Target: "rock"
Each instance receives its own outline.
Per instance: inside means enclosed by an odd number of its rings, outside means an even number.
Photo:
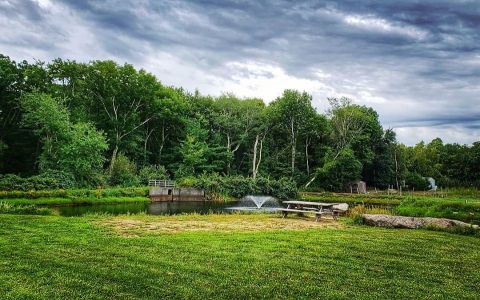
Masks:
[[[347,211],[349,206],[348,205],[347,203],[342,203],[338,204],[334,205],[333,204],[332,209],[341,211],[345,212]]]
[[[364,214],[363,217],[364,223],[371,226],[376,226],[390,228],[407,228],[411,229],[420,228],[430,227],[443,228],[451,228],[456,226],[463,227],[467,227],[478,228],[478,226],[473,225],[460,221],[442,218],[420,217],[390,216],[392,215],[380,215]]]

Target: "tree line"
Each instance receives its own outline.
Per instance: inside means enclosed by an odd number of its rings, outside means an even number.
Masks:
[[[210,174],[256,178],[290,178],[299,186],[315,189],[342,190],[349,181],[361,179],[378,188],[408,186],[423,189],[427,187],[426,177],[434,177],[442,186],[470,186],[479,184],[480,172],[480,142],[471,145],[445,144],[439,139],[409,147],[397,142],[394,130],[382,128],[376,110],[357,104],[346,98],[329,98],[330,109],[324,114],[317,112],[312,105],[312,96],[305,92],[287,90],[267,106],[260,98],[241,98],[228,93],[215,97],[164,85],[153,75],[128,64],[120,65],[112,61],[94,61],[87,63],[58,59],[48,63],[23,61],[18,63],[0,54],[0,172],[4,178],[10,174],[23,177],[36,176],[62,176],[71,180],[75,186],[121,186],[146,184],[147,178],[165,178],[178,179]]]

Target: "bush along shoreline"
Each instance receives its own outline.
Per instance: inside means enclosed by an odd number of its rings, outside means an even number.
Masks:
[[[215,175],[204,175],[197,177],[188,177],[180,179],[177,183],[177,187],[192,187],[205,190],[206,200],[225,201],[232,199],[236,199],[248,195],[268,195],[276,197],[280,199],[293,199],[298,198],[298,192],[296,184],[293,180],[286,178],[282,178],[278,180],[265,178],[261,177],[256,179],[240,176],[222,176],[214,174]],[[13,190],[0,191],[0,199],[4,199],[13,205],[36,204],[41,205],[64,204],[88,204],[103,203],[126,202],[139,202],[148,201],[149,187],[145,186],[142,187],[120,187],[89,189],[69,189]]]

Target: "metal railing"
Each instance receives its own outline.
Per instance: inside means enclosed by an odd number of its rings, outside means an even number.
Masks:
[[[175,186],[175,181],[169,180],[149,180],[149,186],[158,187],[174,188]]]

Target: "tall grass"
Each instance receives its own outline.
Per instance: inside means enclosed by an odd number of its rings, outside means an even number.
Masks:
[[[412,198],[404,200],[401,204],[394,208],[395,213],[399,215],[419,217],[437,217],[461,220],[461,221],[479,223],[480,221],[480,202],[470,202],[450,200],[446,199],[442,201],[438,201],[438,199],[419,199]]]
[[[46,208],[39,208],[34,205],[14,205],[4,202],[0,202],[0,214],[7,214],[26,215],[24,214],[33,215],[52,215],[53,213],[54,212],[50,209]]]
[[[393,213],[399,215],[417,217],[434,217],[454,219],[473,223],[480,224],[480,199],[455,197],[441,197],[433,195],[427,195],[409,194],[401,196],[399,195],[389,195],[370,193],[372,194],[337,194],[315,193],[303,193],[302,198],[309,201],[336,202],[345,202],[358,207],[351,210],[360,210],[364,207],[373,205],[388,206],[393,206]]]
[[[65,205],[98,204],[116,203],[141,202],[147,202],[150,200],[145,197],[103,197],[99,198],[93,197],[68,197],[64,198],[39,198],[35,199],[19,198],[5,199],[2,201],[11,205]]]
[[[27,199],[50,198],[79,198],[77,197],[92,198],[117,197],[144,197],[148,196],[149,187],[138,187],[136,188],[119,188],[97,189],[70,189],[62,190],[64,189],[53,190],[11,191],[0,191],[0,199],[26,198]]]

